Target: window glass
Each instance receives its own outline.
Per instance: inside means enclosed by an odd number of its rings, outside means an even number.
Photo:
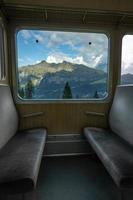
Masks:
[[[53,31],[27,30],[20,30],[17,34],[17,38],[18,72],[17,76],[18,80],[18,95],[23,99],[32,99],[36,100],[41,99],[55,99],[59,100],[64,99],[102,99],[107,96],[108,82],[108,39],[106,35],[101,33],[91,33],[75,32]]]
[[[5,70],[4,55],[4,38],[3,29],[1,25],[0,26],[0,80],[6,79],[5,78]]]
[[[121,67],[121,84],[133,84],[133,35],[126,35],[123,37],[122,44],[122,59],[121,64],[122,62]]]

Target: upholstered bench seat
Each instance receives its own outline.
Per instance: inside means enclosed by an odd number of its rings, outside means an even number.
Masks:
[[[35,188],[36,184],[43,152],[46,139],[46,128],[38,128],[19,132],[18,128],[19,118],[12,96],[10,89],[8,85],[0,85],[0,193],[8,194],[12,194],[21,193],[23,194]]]
[[[133,85],[128,85],[124,86],[117,86],[112,105],[110,111],[108,119],[109,125],[108,129],[97,128],[93,127],[88,127],[84,128],[84,134],[90,144],[111,176],[117,185],[120,189],[121,193],[121,199],[133,199],[133,194],[129,195],[128,190],[133,191]]]
[[[10,140],[8,142],[0,151],[0,192],[17,193],[22,193],[28,191],[29,191],[35,188],[39,169],[45,142],[46,138],[46,131],[43,129],[35,129],[31,130],[28,130],[21,132],[18,133]]]
[[[112,177],[117,185],[121,188],[132,188],[133,186],[133,148],[118,136],[108,129],[94,128],[84,128],[84,133],[87,139],[92,146],[95,151],[104,165],[105,167]]]

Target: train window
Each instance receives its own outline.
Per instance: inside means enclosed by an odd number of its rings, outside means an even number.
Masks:
[[[121,67],[121,84],[133,84],[133,35],[126,35],[123,37],[122,44],[122,52]]]
[[[5,78],[5,63],[4,60],[5,62],[4,51],[4,37],[3,28],[0,24],[0,80],[4,80]]]
[[[47,100],[49,99],[53,100],[55,99],[59,100],[66,99],[102,99],[107,97],[108,87],[108,37],[103,33],[94,33],[59,31],[25,30],[20,30],[17,34],[17,47],[18,63],[17,67],[18,95],[21,99]]]

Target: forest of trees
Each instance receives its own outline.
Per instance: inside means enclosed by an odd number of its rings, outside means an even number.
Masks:
[[[26,99],[33,99],[34,94],[35,90],[35,87],[32,81],[30,79],[25,86],[21,87],[18,81],[18,93],[21,98]],[[62,97],[62,99],[71,99],[73,98],[78,99],[79,97],[78,93],[76,96],[77,97],[73,97],[72,91],[70,85],[68,81],[67,81],[65,85],[62,94],[63,92]],[[99,97],[99,95],[97,89],[94,93],[94,94],[93,98],[96,99],[100,98]]]
[[[21,87],[18,81],[18,93],[21,98],[30,99],[34,98],[33,97],[34,91],[34,85],[30,79],[25,86],[26,87]]]

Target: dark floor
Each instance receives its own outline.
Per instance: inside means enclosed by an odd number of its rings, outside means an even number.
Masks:
[[[89,156],[69,156],[65,157],[47,157],[43,159],[38,180],[37,189],[33,192],[25,195],[25,200],[119,200],[120,193],[112,180],[99,160],[96,159]],[[15,199],[21,200],[21,196],[16,197],[18,198],[8,197],[8,200],[10,199],[17,200]]]

